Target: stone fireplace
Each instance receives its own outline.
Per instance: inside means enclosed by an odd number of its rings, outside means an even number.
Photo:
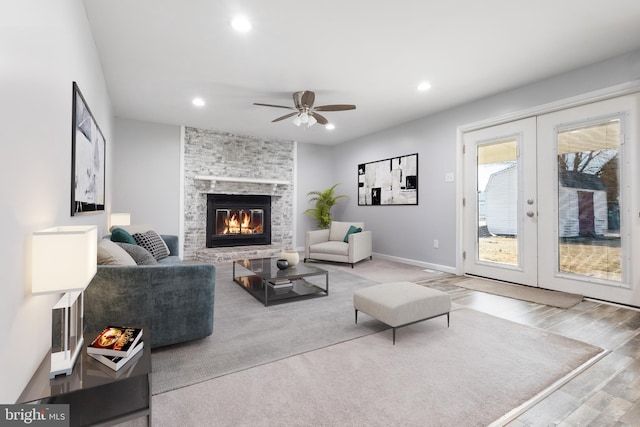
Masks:
[[[252,257],[270,256],[285,248],[290,248],[293,244],[294,212],[294,182],[295,142],[263,139],[187,127],[184,136],[184,260],[227,261],[245,256]],[[231,221],[235,210],[244,212],[236,214],[234,221],[245,221],[244,225],[231,223],[233,237],[219,235],[211,241],[207,236],[207,229],[218,227],[208,216],[210,210],[209,199],[213,197],[221,197],[226,204],[229,196],[266,197],[270,198],[270,213],[264,213],[264,207],[249,206],[242,207],[233,204],[222,208],[217,213]],[[250,240],[259,237],[256,229],[248,230],[246,221],[258,221],[260,214],[264,222],[261,238],[267,237],[264,227],[269,227],[270,241]],[[246,213],[250,218],[237,217]],[[249,241],[233,242],[236,238]],[[267,215],[271,219],[267,226]]]

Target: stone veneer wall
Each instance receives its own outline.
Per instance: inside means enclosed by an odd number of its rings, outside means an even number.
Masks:
[[[294,154],[295,146],[293,141],[269,140],[186,127],[185,131],[184,154],[184,259],[191,260],[196,258],[196,251],[206,247],[207,193],[224,194],[270,194],[272,198],[272,218],[271,237],[272,244],[292,248],[293,239]],[[218,182],[212,190],[204,183],[193,179],[198,175],[279,180],[291,183],[290,185],[278,185],[274,190],[271,185],[233,182]]]

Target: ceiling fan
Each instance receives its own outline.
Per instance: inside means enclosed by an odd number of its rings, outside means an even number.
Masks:
[[[318,113],[318,111],[336,111],[353,110],[357,106],[348,104],[340,104],[317,106],[314,107],[315,95],[314,91],[300,91],[293,94],[294,107],[260,103],[254,103],[254,105],[289,109],[295,111],[272,120],[272,122],[277,122],[295,116],[293,122],[297,127],[303,124],[309,127],[316,123],[316,122],[325,125],[329,123],[325,117]]]

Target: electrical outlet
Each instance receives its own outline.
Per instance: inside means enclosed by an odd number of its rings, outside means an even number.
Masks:
[[[433,245],[434,248],[437,249],[439,248],[439,242],[438,240],[434,240]]]
[[[450,183],[454,181],[454,173],[450,172],[445,174],[445,182]]]

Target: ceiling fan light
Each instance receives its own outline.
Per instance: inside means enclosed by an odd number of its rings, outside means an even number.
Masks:
[[[317,123],[317,119],[313,116],[311,114],[308,118],[308,122],[307,126],[310,127]]]
[[[302,122],[299,115],[297,116],[293,119],[292,123],[297,126],[300,126]]]
[[[299,116],[301,123],[305,123],[304,124],[308,123],[309,119],[308,113],[304,112],[299,115]]]

